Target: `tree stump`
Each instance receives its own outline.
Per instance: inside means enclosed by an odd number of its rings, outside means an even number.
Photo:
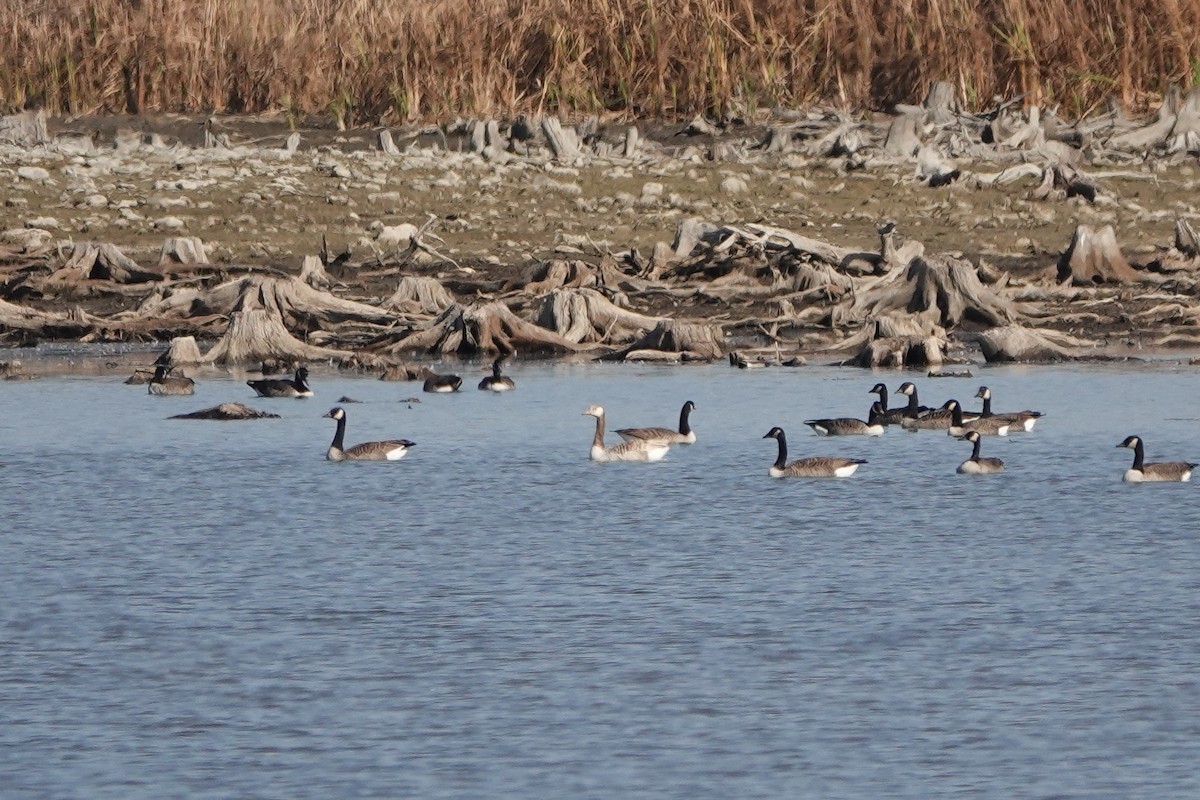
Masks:
[[[64,265],[48,277],[50,281],[71,282],[85,280],[109,280],[119,283],[140,283],[164,280],[161,273],[144,269],[131,259],[123,254],[116,246],[108,243],[94,244],[78,243]]]
[[[401,278],[394,293],[383,304],[384,308],[392,309],[408,314],[426,316],[434,316],[441,313],[455,304],[454,296],[434,277],[406,275]]]
[[[302,262],[299,279],[311,287],[318,290],[326,290],[332,287],[335,282],[326,270],[321,258],[314,256],[305,256]]]
[[[1076,229],[1069,246],[1060,258],[1057,267],[1056,279],[1060,282],[1069,281],[1075,285],[1090,285],[1112,282],[1122,283],[1139,281],[1143,277],[1132,268],[1121,252],[1111,224],[1095,232],[1088,226],[1079,225]]]
[[[307,361],[347,357],[349,352],[310,345],[294,338],[285,326],[279,312],[261,307],[256,307],[232,313],[226,334],[204,355],[204,362],[240,366],[272,358],[284,358]]]
[[[553,332],[521,319],[501,302],[492,302],[484,305],[465,308],[456,304],[447,309],[424,328],[385,348],[387,352],[423,351],[431,354],[471,356],[487,353],[522,351],[544,353],[548,352],[561,353],[574,352],[581,348],[575,343],[567,340]]]
[[[856,355],[841,364],[868,368],[879,367],[910,367],[925,368],[943,363],[948,343],[944,329],[910,316],[890,315],[871,321],[856,334],[834,345],[830,350],[838,351],[857,350]]]
[[[167,351],[160,357],[160,361],[168,366],[174,367],[183,365],[200,364],[203,360],[194,336],[181,336],[172,339]]]
[[[724,357],[724,334],[718,325],[682,322],[668,319],[659,322],[652,331],[622,350],[604,357],[603,360],[668,360],[682,356],[687,360],[703,360],[708,361]]]
[[[159,265],[162,266],[170,264],[208,264],[209,262],[205,248],[201,240],[197,237],[173,237],[164,241],[160,252]]]
[[[1080,358],[1080,348],[1094,344],[1060,333],[1029,328],[1018,325],[1009,325],[986,330],[974,335],[974,339],[980,346],[987,363],[1004,362],[1053,362]]]
[[[851,310],[851,314],[871,318],[884,317],[896,312],[928,316],[943,328],[952,328],[968,321],[990,326],[1006,324],[1016,320],[1017,311],[1012,301],[999,295],[981,282],[974,267],[967,261],[946,256],[915,257],[905,270],[903,282],[882,281],[871,290],[867,290]]]
[[[614,304],[594,289],[564,289],[552,292],[543,299],[537,318],[538,325],[571,342],[621,343],[642,336],[645,331],[655,328],[662,320],[622,309]]]

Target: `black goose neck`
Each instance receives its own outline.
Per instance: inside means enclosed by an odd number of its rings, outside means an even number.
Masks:
[[[782,431],[775,437],[778,444],[778,454],[774,466],[777,468],[782,469],[786,466],[787,448],[785,435]]]
[[[963,418],[961,406],[956,403],[951,407],[952,425],[957,428],[961,428],[963,425]]]
[[[1142,471],[1144,463],[1144,447],[1142,442],[1139,438],[1134,445],[1134,461],[1132,467],[1135,470]]]
[[[346,424],[345,415],[336,417],[336,432],[331,446],[335,449],[340,450],[344,450],[344,436]]]
[[[985,395],[983,398],[983,403],[981,417],[986,418],[992,417],[993,413],[991,403],[991,399],[990,395]]]
[[[972,453],[969,460],[978,462],[980,458],[981,452],[982,439],[979,436],[974,438]]]
[[[680,412],[679,431],[682,435],[687,435],[691,433],[690,420],[691,405],[685,403]]]
[[[914,417],[918,415],[919,407],[918,396],[915,387],[908,396],[908,403],[906,407],[906,414]]]

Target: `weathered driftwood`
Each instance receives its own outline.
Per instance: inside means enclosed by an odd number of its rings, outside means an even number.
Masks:
[[[194,336],[181,336],[172,339],[168,348],[159,358],[157,363],[161,363],[173,367],[201,363],[203,359]]]
[[[313,288],[322,291],[330,288],[336,283],[326,270],[321,258],[317,256],[305,256],[302,261],[299,279]]]
[[[1069,246],[1059,259],[1056,270],[1056,279],[1060,282],[1069,281],[1076,285],[1087,285],[1111,282],[1133,282],[1142,280],[1144,276],[1133,269],[1120,250],[1113,228],[1110,224],[1097,231],[1081,224],[1076,228]]]
[[[192,419],[226,421],[233,421],[272,418],[280,418],[279,414],[256,410],[241,403],[231,402],[221,404],[216,406],[185,414],[174,415],[169,419]]]
[[[896,223],[888,220],[878,230],[880,238],[880,249],[878,253],[866,252],[846,254],[838,265],[839,270],[855,275],[882,274],[897,266],[907,266],[907,260],[902,264],[898,264]]]
[[[0,300],[0,340],[17,345],[25,345],[37,343],[41,338],[62,339],[76,339],[94,329],[91,318],[78,308],[68,313],[46,312]]]
[[[1164,142],[1175,127],[1179,109],[1182,104],[1181,94],[1177,85],[1172,84],[1168,89],[1153,121],[1146,125],[1112,136],[1107,140],[1106,145],[1113,149],[1133,151],[1145,151]]]
[[[45,143],[49,141],[45,112],[39,109],[6,116],[0,116],[0,144],[7,144],[21,146],[31,146]]]
[[[223,336],[203,357],[204,362],[210,363],[242,366],[271,358],[287,358],[301,360],[316,360],[347,357],[350,352],[310,345],[295,338],[285,326],[279,311],[258,306],[247,308],[231,314],[228,328]]]
[[[383,304],[384,308],[392,309],[408,314],[430,316],[438,315],[456,303],[454,296],[435,278],[425,276],[405,275],[400,280],[395,291]]]
[[[553,259],[541,263],[534,267],[524,288],[525,293],[534,296],[540,296],[561,288],[572,287],[596,286],[602,282],[600,272],[593,264],[580,260]]]
[[[69,282],[85,280],[109,280],[119,283],[140,283],[164,280],[161,273],[144,269],[123,253],[114,245],[107,243],[98,244],[78,243],[62,267],[49,275],[49,282]]]
[[[918,367],[923,368],[940,365],[944,360],[948,343],[944,329],[915,317],[891,315],[876,319],[863,326],[858,332],[827,349],[834,352],[857,351],[853,357],[841,363],[846,365],[866,367]]]
[[[537,317],[537,324],[568,341],[576,343],[616,343],[630,341],[643,335],[645,331],[655,328],[662,322],[661,318],[650,317],[621,308],[610,301],[597,290],[585,289],[558,289],[543,298]]]
[[[971,337],[978,343],[987,362],[1053,362],[1081,358],[1081,349],[1092,344],[1062,333],[1030,328],[1019,325],[1008,325],[982,331]]]
[[[913,158],[922,146],[921,132],[924,114],[915,111],[901,114],[892,119],[883,146],[884,152],[893,157],[907,160]]]
[[[1079,196],[1094,204],[1100,190],[1096,183],[1068,165],[1059,163],[1044,169],[1041,184],[1030,192],[1030,198],[1034,200],[1063,199]]]
[[[584,154],[578,136],[572,128],[565,128],[555,116],[547,116],[542,119],[541,128],[557,160],[567,162],[573,162],[582,158]]]
[[[493,302],[467,308],[454,304],[423,328],[382,349],[392,353],[421,351],[433,354],[456,354],[464,356],[520,350],[524,352],[573,352],[580,349],[579,345],[543,328],[519,318],[503,303]]]
[[[170,264],[209,264],[206,250],[202,241],[197,237],[173,237],[165,240],[160,250],[159,265],[162,266]]]
[[[1180,219],[1176,221],[1173,245],[1161,255],[1146,265],[1147,269],[1160,273],[1169,273],[1192,272],[1200,270],[1200,240],[1191,225],[1186,220]]]
[[[663,319],[647,334],[624,349],[603,357],[604,360],[647,360],[664,361],[681,357],[685,360],[711,360],[722,357],[724,353],[724,336],[719,325],[683,322]]]
[[[969,322],[992,326],[1014,322],[1019,312],[1012,302],[983,284],[972,265],[965,260],[946,256],[931,256],[914,258],[904,272],[903,282],[890,281],[882,282],[862,293],[850,310],[851,317],[874,319],[901,312],[913,315],[926,315],[939,325],[950,328]]]

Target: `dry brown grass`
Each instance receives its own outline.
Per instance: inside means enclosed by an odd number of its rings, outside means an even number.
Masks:
[[[1021,92],[1078,114],[1113,93],[1135,108],[1174,82],[1190,87],[1200,76],[1200,0],[593,0],[587,4],[566,0],[9,0],[0,7],[0,106],[9,111],[37,102],[53,112],[84,113],[136,111],[332,113],[348,124],[552,110],[561,113],[611,111],[633,115],[689,115],[700,111],[745,113],[766,106],[830,102],[846,108],[885,107],[897,101],[918,102],[933,80],[950,80],[973,107]]]

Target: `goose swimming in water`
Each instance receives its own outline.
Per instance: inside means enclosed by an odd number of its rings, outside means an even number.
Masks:
[[[260,397],[278,397],[301,398],[312,397],[314,393],[307,383],[309,373],[307,367],[301,366],[295,372],[293,379],[268,379],[250,380],[246,382]]]
[[[879,403],[872,403],[866,423],[856,418],[835,418],[808,420],[803,423],[812,428],[817,434],[829,436],[840,435],[858,435],[879,436],[884,433],[883,412]]]
[[[1197,464],[1186,462],[1144,462],[1144,445],[1140,436],[1129,436],[1115,447],[1133,449],[1135,454],[1132,466],[1122,475],[1125,482],[1189,482],[1191,475]]]
[[[784,431],[778,427],[774,427],[762,438],[775,438],[778,444],[778,454],[776,460],[767,473],[772,477],[850,477],[861,464],[866,464],[867,460],[838,457],[807,457],[787,463],[787,445]]]
[[[148,394],[166,396],[170,395],[177,396],[194,394],[195,381],[186,377],[167,377],[170,367],[162,363],[156,366],[154,375],[148,383]]]
[[[901,415],[906,418],[915,418],[932,410],[925,406],[919,404],[917,390],[915,386],[912,382],[905,382],[896,390],[895,394],[907,395],[908,399],[907,405],[902,409],[900,409]]]
[[[959,465],[956,471],[960,474],[996,474],[1004,471],[1004,464],[1000,459],[981,457],[980,452],[982,439],[978,431],[968,431],[963,438],[973,444],[973,449],[970,457]]]
[[[327,451],[326,458],[331,461],[359,460],[394,461],[403,458],[415,443],[406,439],[385,440],[362,443],[349,448],[344,448],[344,437],[346,425],[346,412],[340,407],[334,407],[323,417],[335,419],[337,423],[335,435],[331,444]]]
[[[654,462],[663,459],[669,451],[669,444],[660,440],[643,440],[637,439],[620,443],[610,448],[604,445],[605,421],[605,411],[600,405],[590,405],[582,414],[596,418],[596,428],[590,452],[590,459],[597,462],[626,461]]]
[[[500,392],[509,391],[515,389],[515,382],[509,377],[501,375],[501,366],[503,361],[507,358],[507,354],[500,356],[493,361],[492,368],[492,375],[482,379],[478,386],[479,390],[484,390],[496,392]]]
[[[678,431],[663,427],[652,427],[619,429],[614,431],[627,442],[638,441],[656,441],[671,444],[693,444],[696,440],[696,435],[690,424],[690,414],[695,408],[695,403],[689,400],[684,403],[681,409]]]
[[[990,389],[986,386],[981,386],[975,396],[982,399],[983,403],[980,417],[1002,419],[1011,423],[1010,432],[1026,431],[1032,431],[1038,419],[1044,416],[1043,412],[1030,410],[1001,414],[993,413],[991,406],[992,395]]]
[[[1008,436],[1007,435],[1012,424],[1002,419],[994,418],[987,419],[979,418],[965,421],[961,406],[957,400],[949,400],[946,405],[952,414],[951,423],[947,430],[948,435],[960,438],[965,437],[968,432],[974,431],[982,435]]]
[[[461,386],[462,380],[460,376],[451,374],[443,375],[435,373],[427,367],[421,370],[419,376],[424,378],[423,391],[433,393],[446,393],[457,392]]]
[[[940,407],[929,411],[916,418],[906,418],[901,421],[901,425],[907,430],[947,429],[953,425],[953,412],[951,408],[951,403],[956,401],[948,401]],[[979,417],[975,414],[959,410],[964,421],[973,421]]]

